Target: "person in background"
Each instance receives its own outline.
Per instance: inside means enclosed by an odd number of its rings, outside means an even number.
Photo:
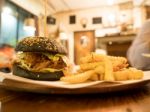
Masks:
[[[143,53],[148,54],[150,54],[150,20],[149,20],[145,22],[141,28],[137,36],[131,45],[127,53],[127,56],[128,60],[132,67],[134,67],[138,69],[145,70],[150,70],[150,57],[146,57],[142,55]]]
[[[11,72],[12,62],[14,58],[15,51],[13,47],[11,46],[6,44],[2,44],[1,46],[0,44],[0,71],[3,72],[8,72],[6,73]]]

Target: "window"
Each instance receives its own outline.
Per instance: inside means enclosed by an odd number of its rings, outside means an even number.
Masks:
[[[5,1],[5,3],[3,7],[2,8],[1,15],[0,13],[1,20],[0,18],[1,22],[0,31],[1,35],[0,40],[0,44],[3,43],[9,44],[10,45],[15,46],[17,41],[27,36],[31,36],[35,35],[35,31],[25,30],[24,30],[23,26],[24,28],[24,22],[26,18],[33,16],[35,16],[12,3],[8,1]]]

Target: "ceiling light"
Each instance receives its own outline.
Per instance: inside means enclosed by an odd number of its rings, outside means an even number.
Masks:
[[[82,18],[80,21],[80,22],[84,29],[85,28],[86,28],[88,22],[87,18]]]
[[[64,32],[60,32],[59,36],[61,40],[67,40],[68,38],[67,34]]]
[[[34,18],[26,18],[24,22],[24,26],[31,26],[35,27],[35,22]]]
[[[37,29],[35,27],[29,26],[25,26],[22,28],[26,31],[33,31],[33,32]]]
[[[24,30],[30,30],[35,31],[36,30],[35,26],[35,22],[34,18],[27,18],[26,20],[25,18],[24,25]]]

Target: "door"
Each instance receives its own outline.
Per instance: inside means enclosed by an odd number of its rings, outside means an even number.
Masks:
[[[92,31],[83,31],[75,32],[74,35],[74,58],[75,64],[79,64],[79,62],[80,58],[85,56],[91,52],[93,52],[95,49],[95,37],[93,29]]]

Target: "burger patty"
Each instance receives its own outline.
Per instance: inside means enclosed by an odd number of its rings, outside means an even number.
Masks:
[[[38,71],[44,68],[48,68],[61,69],[65,67],[66,67],[66,65],[62,58],[60,57],[59,56],[58,60],[54,60],[50,59],[46,56],[41,53],[37,53],[25,52],[27,53],[22,53],[25,55],[21,56],[21,60],[23,60],[25,64],[31,68],[33,70]]]

